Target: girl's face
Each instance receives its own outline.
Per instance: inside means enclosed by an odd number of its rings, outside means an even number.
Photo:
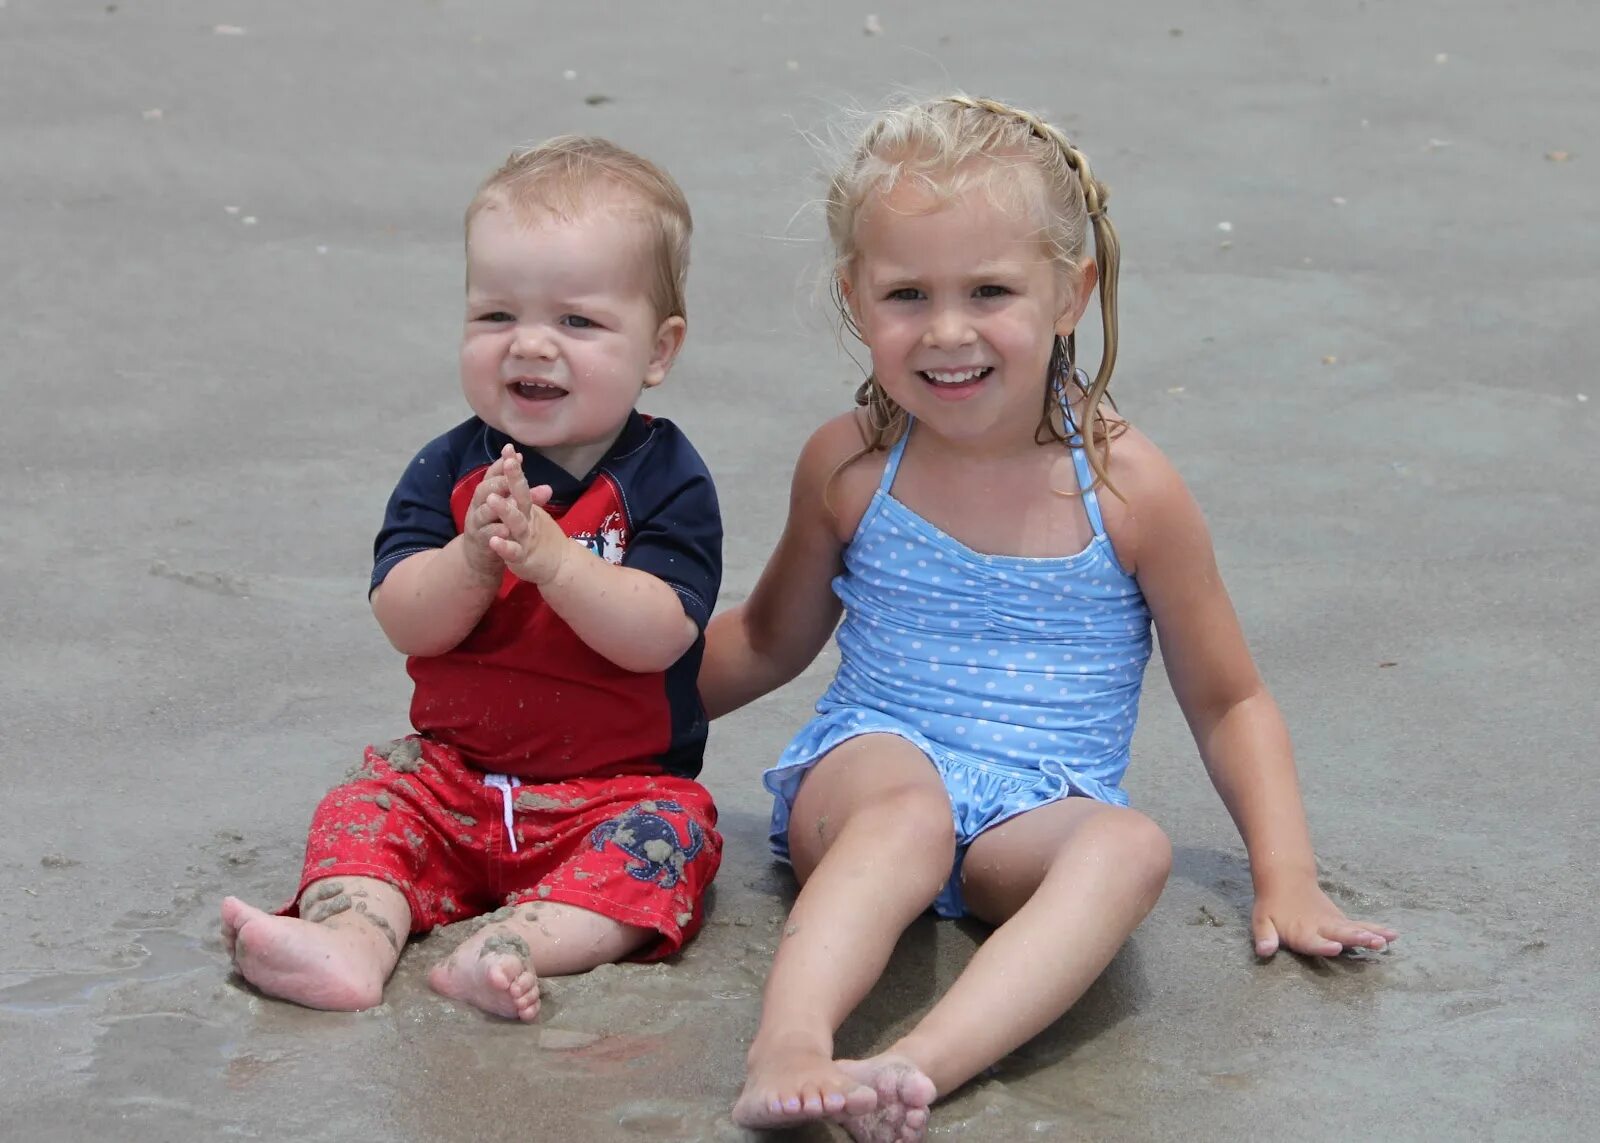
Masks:
[[[1073,329],[1095,284],[1093,262],[1074,277],[1050,260],[1036,223],[1022,211],[1000,208],[981,186],[943,203],[924,189],[900,183],[887,195],[874,195],[865,206],[857,224],[857,256],[841,286],[871,357],[875,376],[889,397],[943,438],[966,445],[1016,447],[1034,440],[1054,338]]]

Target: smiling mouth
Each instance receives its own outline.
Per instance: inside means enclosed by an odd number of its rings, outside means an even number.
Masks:
[[[924,380],[938,387],[948,388],[974,384],[983,380],[994,371],[992,367],[974,367],[960,370],[926,370],[918,371],[918,375]]]
[[[566,395],[566,390],[546,382],[527,380],[509,382],[508,388],[519,397],[527,400],[545,401],[558,399]]]

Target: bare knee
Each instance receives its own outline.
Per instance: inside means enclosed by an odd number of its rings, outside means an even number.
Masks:
[[[1119,873],[1150,898],[1151,905],[1164,887],[1171,870],[1172,860],[1171,842],[1159,825],[1143,814],[1133,810],[1122,809],[1102,816],[1086,826],[1089,836],[1084,839],[1094,845]]]
[[[819,812],[808,817],[797,814],[790,823],[790,849],[796,872],[804,883],[825,856],[838,850],[879,870],[888,862],[905,878],[927,877],[932,895],[945,882],[955,859],[955,832],[949,801],[940,784],[912,783],[884,786],[862,802],[831,813]]]
[[[940,785],[908,784],[885,788],[869,801],[853,809],[846,822],[839,824],[859,833],[869,834],[886,847],[909,849],[943,857],[947,863],[953,860],[955,845],[954,823],[949,800]],[[816,825],[825,842],[833,825],[821,817]]]

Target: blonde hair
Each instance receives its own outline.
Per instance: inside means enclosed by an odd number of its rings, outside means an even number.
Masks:
[[[1075,278],[1081,271],[1089,229],[1093,231],[1103,334],[1103,356],[1093,381],[1077,370],[1075,333],[1056,337],[1038,432],[1039,442],[1069,439],[1059,417],[1060,386],[1075,385],[1082,394],[1082,439],[1097,484],[1106,483],[1109,442],[1126,428],[1122,421],[1108,422],[1099,405],[1107,396],[1117,354],[1117,286],[1120,255],[1116,232],[1106,212],[1109,191],[1093,174],[1088,160],[1063,133],[1030,112],[996,101],[959,94],[893,108],[876,115],[830,181],[826,204],[827,224],[836,255],[833,279],[834,296],[846,328],[861,337],[841,290],[859,254],[856,236],[860,215],[870,195],[885,194],[903,178],[941,198],[953,197],[979,184],[998,202],[1043,208],[1041,237],[1052,261]],[[908,430],[908,416],[869,374],[856,393],[856,403],[866,409],[870,433],[861,455],[893,446]],[[1018,164],[1037,177],[1017,179]]]
[[[627,212],[646,224],[649,253],[655,268],[650,296],[659,318],[686,317],[685,294],[692,229],[691,212],[681,188],[665,171],[652,162],[603,138],[562,134],[531,148],[518,149],[482,183],[467,209],[464,222],[467,229],[480,211],[502,205],[523,221],[540,213],[569,221],[598,206],[615,207],[617,197],[628,201]]]

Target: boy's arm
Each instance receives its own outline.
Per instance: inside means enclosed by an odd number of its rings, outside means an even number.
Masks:
[[[860,448],[860,436],[851,415],[824,424],[802,450],[792,479],[789,514],[783,532],[752,593],[743,603],[716,616],[708,627],[698,687],[709,718],[717,718],[791,681],[815,659],[836,627],[842,608],[831,588],[832,579],[842,571],[842,545],[825,498],[828,483],[840,464]]]
[[[610,563],[561,534],[560,554],[547,578],[533,578],[546,602],[589,647],[623,669],[641,673],[664,671],[684,655],[699,636],[699,629],[686,613],[682,599],[672,587],[649,572]],[[534,510],[559,534],[559,526],[539,508]]]
[[[464,518],[464,530],[457,534],[450,508],[452,469],[444,437],[424,449],[408,468],[391,499],[377,544],[377,568],[369,601],[375,616],[393,646],[406,655],[434,656],[451,650],[474,629],[494,599],[505,572],[504,564],[489,546],[490,537],[504,532],[486,504],[490,495],[510,490],[503,462],[493,464],[478,485]]]
[[[374,615],[393,646],[406,655],[431,656],[445,653],[458,645],[482,618],[495,597],[505,569],[497,557],[491,567],[476,568],[466,554],[470,542],[466,536],[458,536],[442,548],[420,552],[405,558],[395,566],[370,598]]]
[[[618,666],[639,673],[662,672],[677,662],[699,637],[700,628],[686,609],[684,600],[669,582],[648,570],[611,563],[571,540],[544,508],[552,492],[547,484],[530,490],[522,476],[521,459],[508,445],[501,461],[509,478],[508,491],[491,493],[486,503],[499,528],[489,541],[491,549],[515,575],[538,586],[544,600],[586,645]],[[701,498],[689,498],[715,517],[715,501],[707,483]],[[698,509],[685,505],[683,512],[690,515]],[[719,526],[714,532],[720,547]],[[685,550],[685,562],[693,562]]]
[[[1349,920],[1320,888],[1287,728],[1276,704],[1259,675],[1217,568],[1213,547],[1202,514],[1175,470],[1155,446],[1131,428],[1118,442],[1112,454],[1122,453],[1113,478],[1126,492],[1138,528],[1131,551],[1138,581],[1153,615],[1167,673],[1213,783],[1231,815],[1248,850],[1256,895],[1253,926],[1257,955],[1271,956],[1281,944],[1307,955],[1332,955],[1352,946],[1380,949],[1398,934],[1386,927]]]

